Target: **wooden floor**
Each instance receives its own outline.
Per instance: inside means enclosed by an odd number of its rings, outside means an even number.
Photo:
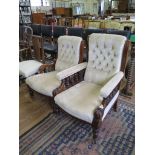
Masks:
[[[51,112],[52,112],[52,109],[49,103],[49,99],[48,98],[38,94],[35,94],[33,98],[31,98],[28,92],[28,90],[26,86],[26,84],[22,84],[19,89],[20,90],[19,95],[20,96],[19,99],[20,106],[19,107],[20,112],[19,115],[19,131],[20,135],[21,135],[31,128],[35,125],[45,117]],[[134,89],[133,91],[133,95],[132,97],[120,96],[119,98],[122,100],[128,101],[129,103],[133,103],[133,105],[135,101],[134,97]]]
[[[31,98],[28,92],[28,90],[25,84],[23,84],[20,86],[19,99],[19,134],[21,135],[25,132],[31,128],[40,121],[52,111],[51,107],[49,103],[49,99],[46,97],[40,96],[42,95],[35,94],[33,98]]]

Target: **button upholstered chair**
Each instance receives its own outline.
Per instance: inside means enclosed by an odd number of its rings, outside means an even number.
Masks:
[[[29,59],[31,60],[26,60],[19,63],[19,73],[20,77],[25,78],[26,78],[32,75],[37,73],[40,67],[44,62],[44,55],[43,44],[43,40],[41,36],[33,35],[32,38],[32,42],[33,50],[30,49],[30,53],[31,57]]]
[[[62,36],[58,38],[58,57],[56,61],[52,64],[45,64],[40,67],[40,72],[41,74],[34,75],[26,79],[26,84],[27,84],[30,91],[30,95],[34,96],[33,95],[35,91],[36,92],[38,93],[49,97],[52,98],[52,91],[56,88],[61,84],[61,81],[58,80],[56,76],[57,73],[61,71],[76,65],[79,63],[83,62],[83,42],[81,37],[73,36]]]
[[[117,103],[117,99],[119,95],[119,91],[120,83],[122,79],[124,74],[124,70],[126,62],[126,58],[128,50],[128,47],[130,44],[126,37],[118,35],[110,34],[94,34],[96,33],[90,35],[89,40],[89,56],[88,63],[82,63],[58,73],[57,78],[62,81],[61,86],[53,91],[53,94],[56,106],[56,110],[54,111],[59,111],[61,109],[73,116],[77,118],[92,124],[93,130],[93,137],[95,141],[98,135],[98,130],[107,114],[113,106],[116,111]]]

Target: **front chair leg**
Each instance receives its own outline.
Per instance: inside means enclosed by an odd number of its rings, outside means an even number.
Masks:
[[[96,145],[96,142],[99,134],[99,132],[102,122],[102,118],[104,111],[104,109],[98,108],[97,108],[94,114],[94,118],[92,123],[93,135],[93,140]]]
[[[114,111],[117,112],[117,104],[118,100],[116,100],[113,106]]]
[[[53,113],[57,113],[55,114],[60,113],[60,108],[55,104],[54,97],[53,97],[51,101],[51,106],[53,110]]]

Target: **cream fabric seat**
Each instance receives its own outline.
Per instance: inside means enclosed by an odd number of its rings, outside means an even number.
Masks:
[[[57,104],[60,107],[65,111],[71,115],[79,119],[83,120],[87,122],[92,123],[94,114],[96,107],[100,106],[102,101],[102,97],[99,96],[100,91],[102,87],[99,85],[94,84],[89,82],[84,81],[80,82],[80,83],[57,95],[54,99]],[[114,103],[117,98],[119,94],[119,90],[113,99],[110,103],[108,107],[105,109],[105,113],[102,119],[104,119],[104,118]]]
[[[60,85],[60,81],[56,78],[57,71],[52,71],[54,72],[44,73],[32,76],[26,79],[26,84],[30,86],[31,88],[39,93],[47,96],[51,96],[52,95],[52,91]]]
[[[84,120],[88,122],[92,122],[94,110],[96,107],[100,105],[99,98],[99,94],[101,87],[100,85],[97,85],[89,82],[83,81],[78,84],[59,94],[54,98],[56,103],[64,110],[68,113],[82,120]]]
[[[80,59],[80,47],[82,39],[82,38],[74,36],[62,36],[58,38],[58,57],[55,66],[55,71],[53,71],[46,73],[41,74],[32,76],[33,77],[28,77],[26,80],[26,84],[32,89],[44,95],[52,97],[52,91],[60,85],[61,81],[56,78],[56,74],[61,71],[68,68],[78,64]]]
[[[23,61],[19,63],[19,75],[22,75],[24,77],[28,77],[38,72],[38,70],[42,64],[42,63],[35,60],[25,60],[27,61]]]
[[[54,97],[55,103],[65,111],[73,116],[90,123],[93,123],[95,116],[96,109],[100,108],[101,112],[103,109],[103,115],[101,119],[102,121],[116,102],[119,94],[119,84],[124,74],[121,70],[121,66],[122,62],[123,52],[125,48],[125,44],[127,40],[127,38],[123,36],[110,34],[94,34],[96,33],[90,35],[89,40],[89,58],[88,63],[79,64],[71,68],[65,70],[57,74],[58,79],[62,80],[68,76],[68,77],[72,76],[80,70],[86,69],[84,74],[83,81],[58,94]],[[105,104],[101,103],[108,99]],[[111,93],[114,95],[111,97]],[[96,118],[99,119],[101,118]],[[99,126],[95,127],[96,128]]]

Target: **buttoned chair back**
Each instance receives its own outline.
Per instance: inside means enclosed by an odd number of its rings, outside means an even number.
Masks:
[[[124,45],[127,39],[124,37],[119,35],[109,34],[97,34],[93,33],[95,34],[90,35],[89,40],[89,52],[88,65],[86,70],[85,77],[84,76],[85,81],[91,82],[96,84],[100,84],[102,85],[104,84],[118,72],[120,71],[121,64],[123,51]]]
[[[80,54],[81,55],[79,51],[80,51],[82,39],[81,37],[73,36],[62,36],[58,38],[58,58],[56,62],[55,70],[58,71],[60,71],[75,65],[77,65],[81,60],[82,62],[81,57],[79,61]]]

